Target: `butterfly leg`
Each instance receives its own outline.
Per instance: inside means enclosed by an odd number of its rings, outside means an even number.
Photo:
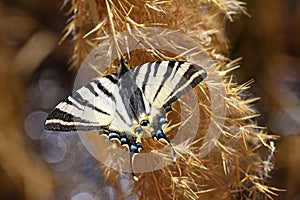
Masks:
[[[131,169],[132,173],[131,171],[133,177],[135,181],[138,181],[138,177],[135,174],[133,170],[133,160],[134,154],[139,153],[143,148],[141,143],[140,142],[136,142],[138,143],[128,145],[130,146],[130,165]]]

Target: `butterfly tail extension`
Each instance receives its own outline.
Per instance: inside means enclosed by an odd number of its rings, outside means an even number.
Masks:
[[[133,160],[134,152],[130,151],[130,161],[131,173],[134,180],[136,181],[140,180],[138,178],[135,174],[133,170]]]
[[[134,180],[137,181],[139,180],[137,176],[135,174],[133,168],[133,163],[134,155],[140,152],[143,148],[141,143],[139,142],[135,143],[137,144],[130,144],[130,161],[131,173],[133,177]]]
[[[158,129],[160,130],[154,131],[150,134],[152,134],[152,139],[155,141],[159,141],[161,139],[165,140],[170,146],[172,148],[173,154],[173,159],[175,162],[177,154],[172,144],[168,138],[165,134],[162,129]]]

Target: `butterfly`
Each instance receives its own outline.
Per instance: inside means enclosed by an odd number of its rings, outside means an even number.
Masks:
[[[131,172],[135,180],[138,180],[134,173],[132,168],[133,156],[143,150],[143,146],[141,139],[143,131],[148,131],[151,135],[153,140],[165,140],[173,149],[174,158],[176,153],[170,141],[164,132],[163,127],[167,123],[166,114],[172,110],[171,105],[179,98],[195,87],[203,80],[207,77],[207,73],[201,66],[184,61],[159,61],[146,63],[132,68],[124,59],[121,59],[116,73],[110,74],[96,79],[74,92],[57,105],[54,109],[48,116],[45,122],[45,129],[57,131],[85,131],[98,130],[100,134],[104,134],[108,136],[110,140],[118,140],[120,144],[128,147],[130,154],[130,160]]]

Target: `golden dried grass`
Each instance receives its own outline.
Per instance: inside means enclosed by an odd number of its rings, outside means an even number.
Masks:
[[[180,31],[192,38],[196,39],[212,58],[216,64],[214,71],[216,76],[220,76],[222,81],[214,84],[224,88],[226,95],[218,97],[225,100],[227,112],[224,125],[216,123],[220,137],[214,141],[214,147],[208,155],[202,158],[197,156],[203,142],[203,138],[207,130],[209,121],[214,121],[218,116],[212,113],[209,100],[210,96],[204,83],[196,89],[199,102],[199,109],[203,117],[200,121],[200,128],[195,140],[192,145],[187,147],[184,143],[174,147],[180,152],[180,156],[175,163],[157,171],[141,174],[138,182],[133,182],[130,186],[130,194],[124,195],[120,190],[120,195],[125,199],[136,194],[141,199],[261,199],[272,198],[276,193],[277,189],[267,185],[268,172],[272,169],[272,156],[275,149],[272,141],[277,137],[267,134],[266,129],[255,124],[258,114],[251,104],[259,99],[254,97],[250,98],[244,92],[250,87],[251,81],[239,86],[230,75],[231,71],[238,67],[238,60],[232,61],[226,57],[228,50],[228,43],[225,33],[225,21],[230,20],[242,13],[246,13],[244,3],[236,0],[189,0],[144,1],[136,0],[122,0],[118,1],[108,0],[86,0],[82,1],[72,0],[70,4],[69,16],[71,17],[62,40],[70,36],[74,43],[74,50],[72,58],[72,67],[76,66],[82,62],[92,49],[108,38],[124,31],[130,32],[134,29],[144,27],[161,27]],[[118,189],[119,185],[117,173],[109,168],[104,171],[108,181]],[[133,63],[142,61],[137,59],[143,55],[139,55],[131,57]],[[149,142],[149,148],[155,148],[155,144]],[[116,37],[113,43],[118,44]]]

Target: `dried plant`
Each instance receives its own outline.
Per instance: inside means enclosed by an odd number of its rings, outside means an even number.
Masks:
[[[231,20],[240,13],[245,13],[245,3],[235,0],[192,0],[188,1],[180,0],[168,0],[164,1],[152,0],[148,1],[132,0],[122,0],[118,1],[110,0],[71,0],[68,15],[71,16],[62,40],[71,35],[74,45],[74,51],[72,57],[72,67],[79,65],[92,49],[99,45],[108,38],[125,31],[131,32],[137,28],[150,27],[161,27],[179,31],[198,41],[200,46],[215,61],[215,66],[209,73],[218,78],[219,82],[205,82],[193,90],[198,99],[200,116],[198,120],[200,127],[192,144],[187,145],[189,141],[178,144],[174,147],[180,156],[177,161],[168,166],[156,171],[140,174],[138,182],[132,182],[128,193],[124,193],[120,190],[118,173],[108,167],[104,171],[108,182],[119,190],[121,198],[126,199],[136,195],[141,199],[272,199],[277,190],[266,183],[272,166],[272,156],[275,149],[273,141],[275,137],[267,134],[266,129],[257,125],[256,120],[258,114],[252,105],[259,98],[249,97],[246,92],[252,81],[239,85],[234,80],[230,73],[238,67],[238,60],[232,61],[225,56],[228,52],[228,43],[224,30],[225,20]],[[152,47],[151,51],[137,51],[131,53],[129,61],[133,66],[160,57],[178,59],[178,55],[173,55]],[[226,109],[226,116],[221,116],[212,112],[211,103],[211,94],[208,89],[208,85],[223,88],[226,94],[217,97],[224,100]],[[214,123],[217,128],[215,134],[221,136],[209,142],[213,147],[206,156],[201,156],[201,148],[206,145],[204,139],[209,127],[210,122]],[[176,118],[176,112],[180,109],[176,103],[167,120],[174,122],[168,127],[168,134],[172,139],[177,125],[183,123]],[[110,48],[115,48],[117,52],[121,54],[118,50],[121,40],[114,36]],[[147,140],[145,150],[160,148],[159,144],[154,144],[151,140]],[[222,118],[224,124],[219,124],[217,118]],[[183,46],[176,46],[176,48],[186,48]],[[189,126],[184,131],[189,132]],[[190,49],[186,49],[187,55]]]

